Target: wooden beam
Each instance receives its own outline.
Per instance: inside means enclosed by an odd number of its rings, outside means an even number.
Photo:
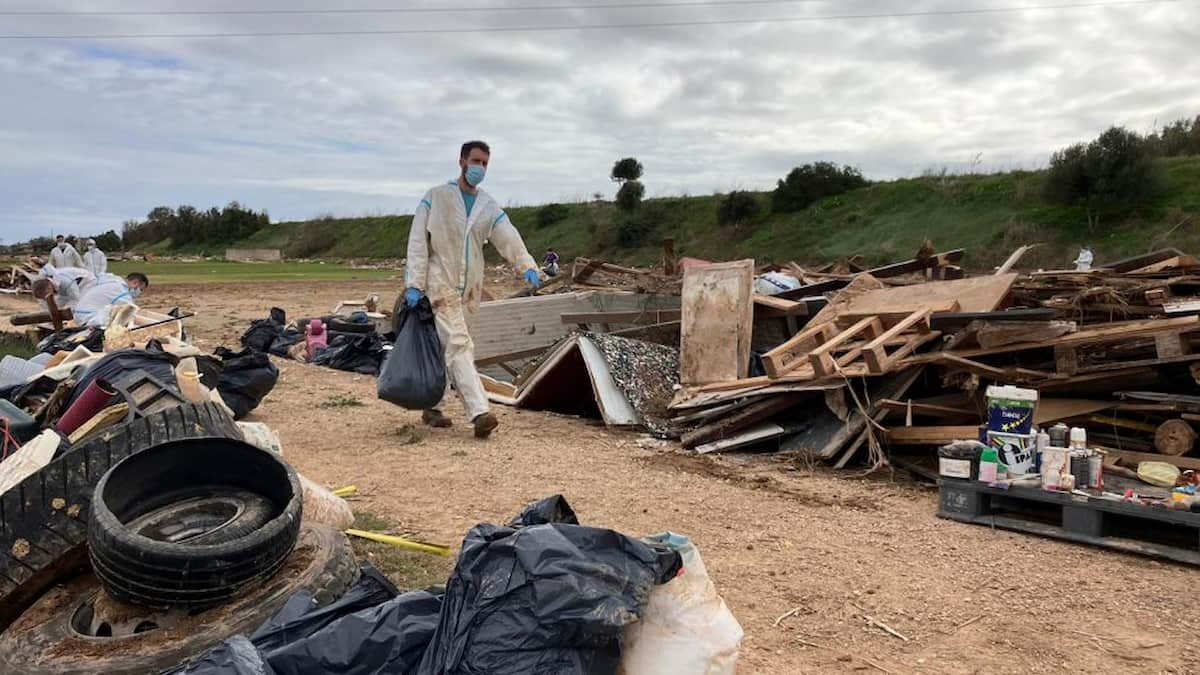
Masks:
[[[979,436],[979,425],[963,425],[956,426],[891,427],[887,429],[886,439],[890,445],[943,445],[960,440],[977,440]]]
[[[510,361],[527,359],[535,357],[547,351],[550,347],[537,347],[518,351],[489,357],[475,360],[474,364],[478,367],[505,363]]]
[[[664,323],[681,320],[681,310],[644,310],[642,311],[618,312],[566,313],[560,314],[562,323],[567,324],[590,324],[594,323],[609,324],[622,324],[645,325]]]
[[[1157,461],[1170,463],[1182,469],[1200,470],[1200,458],[1194,458],[1166,455],[1155,453],[1148,453],[1117,449],[1101,446],[1096,446],[1107,454],[1119,459],[1135,463],[1146,461]]]
[[[881,279],[901,275],[958,262],[962,259],[966,249],[957,249],[936,254],[927,258],[917,258],[869,269],[864,273]],[[840,289],[846,286],[855,275],[848,275],[848,278],[834,279],[808,285],[780,294],[781,298],[797,300],[812,295],[819,295]]]
[[[1179,318],[1122,322],[1096,328],[1082,330],[1050,340],[1018,343],[991,348],[983,348],[955,351],[956,355],[966,358],[1037,349],[1044,349],[1062,346],[1077,346],[1121,340],[1133,337],[1148,336],[1167,331],[1189,332],[1200,330],[1200,316],[1177,317]],[[937,360],[938,354],[912,356],[904,364],[909,365]]]
[[[770,310],[769,316],[787,317],[792,316],[808,316],[808,305],[804,302],[788,300],[773,296],[758,294],[754,294],[754,302],[756,311],[760,309]]]
[[[976,410],[924,403],[910,400],[906,401],[901,401],[889,399],[884,399],[876,403],[881,408],[893,412],[911,413],[918,416],[945,418],[978,417],[980,413]]]

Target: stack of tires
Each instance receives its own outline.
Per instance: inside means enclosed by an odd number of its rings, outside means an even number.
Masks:
[[[319,526],[301,526],[303,496],[297,473],[274,454],[243,442],[238,428],[225,412],[210,404],[185,404],[109,430],[93,441],[71,449],[0,498],[0,673],[147,673],[175,666],[235,633],[250,633],[298,590],[308,590],[321,605],[335,599],[355,580],[358,570],[348,543],[340,532]],[[92,574],[80,573],[90,563]]]

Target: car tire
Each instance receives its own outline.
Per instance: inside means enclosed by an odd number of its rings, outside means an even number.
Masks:
[[[297,473],[276,455],[242,441],[227,439],[190,439],[163,444],[133,455],[114,466],[96,485],[88,528],[89,556],[94,572],[111,596],[126,602],[148,606],[202,608],[226,602],[275,574],[295,545],[302,516],[303,493]],[[188,488],[225,498],[248,492],[265,497],[272,503],[270,517],[252,527],[232,526],[235,536],[212,542],[158,540],[130,528],[130,524],[169,505]]]
[[[69,449],[0,497],[0,632],[53,584],[87,565],[87,526],[94,487],[109,468],[123,459],[154,445],[179,439],[212,437],[241,439],[242,435],[234,420],[218,405],[211,403],[195,404],[187,403],[112,427],[79,445]]]
[[[103,638],[83,630],[89,617],[83,614],[96,606],[103,593],[99,580],[91,574],[80,575],[63,585],[48,592],[0,636],[0,672],[33,675],[128,675],[159,672],[182,664],[236,634],[250,635],[274,614],[299,590],[312,594],[314,606],[324,606],[341,597],[357,580],[359,569],[346,536],[327,526],[305,525],[296,547],[281,571],[258,588],[226,604],[183,617],[178,623],[134,634]],[[129,612],[138,612],[136,607],[123,606]]]
[[[374,323],[357,323],[346,321],[336,318],[331,318],[326,325],[326,330],[332,333],[355,334],[353,335],[370,334],[376,332],[376,328]]]

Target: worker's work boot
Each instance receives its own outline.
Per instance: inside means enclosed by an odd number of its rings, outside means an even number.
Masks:
[[[476,416],[472,421],[474,428],[474,434],[476,438],[485,439],[496,429],[499,423],[497,418],[491,413],[487,412]]]
[[[444,415],[440,410],[435,410],[431,409],[422,411],[422,422],[434,428],[448,428],[452,426],[452,420]]]

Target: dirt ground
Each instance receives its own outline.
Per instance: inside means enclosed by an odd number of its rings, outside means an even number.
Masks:
[[[890,673],[1022,673],[1061,672],[1200,673],[1200,646],[1196,642],[1194,568],[937,519],[935,491],[914,485],[901,475],[867,478],[810,467],[795,458],[774,456],[695,457],[635,433],[610,430],[585,420],[499,407],[500,428],[488,442],[476,441],[455,406],[455,429],[433,431],[414,444],[404,425],[419,425],[419,416],[375,399],[373,378],[280,360],[280,382],[251,418],[272,425],[282,438],[285,456],[305,475],[330,486],[357,485],[363,497],[354,507],[385,516],[423,540],[456,545],[468,528],[480,521],[504,522],[527,502],[556,493],[564,493],[584,523],[638,536],[664,530],[686,533],[696,541],[715,583],[745,630],[740,673],[816,673],[870,671]],[[278,305],[296,317],[327,312],[337,301],[378,291],[389,307],[396,291],[381,282],[226,284],[155,287],[145,300],[155,309],[178,305],[201,312],[190,324],[197,344],[207,351],[223,343],[233,346],[248,323]],[[360,407],[320,407],[333,397],[358,399]],[[0,297],[0,314],[15,307],[16,300]]]

